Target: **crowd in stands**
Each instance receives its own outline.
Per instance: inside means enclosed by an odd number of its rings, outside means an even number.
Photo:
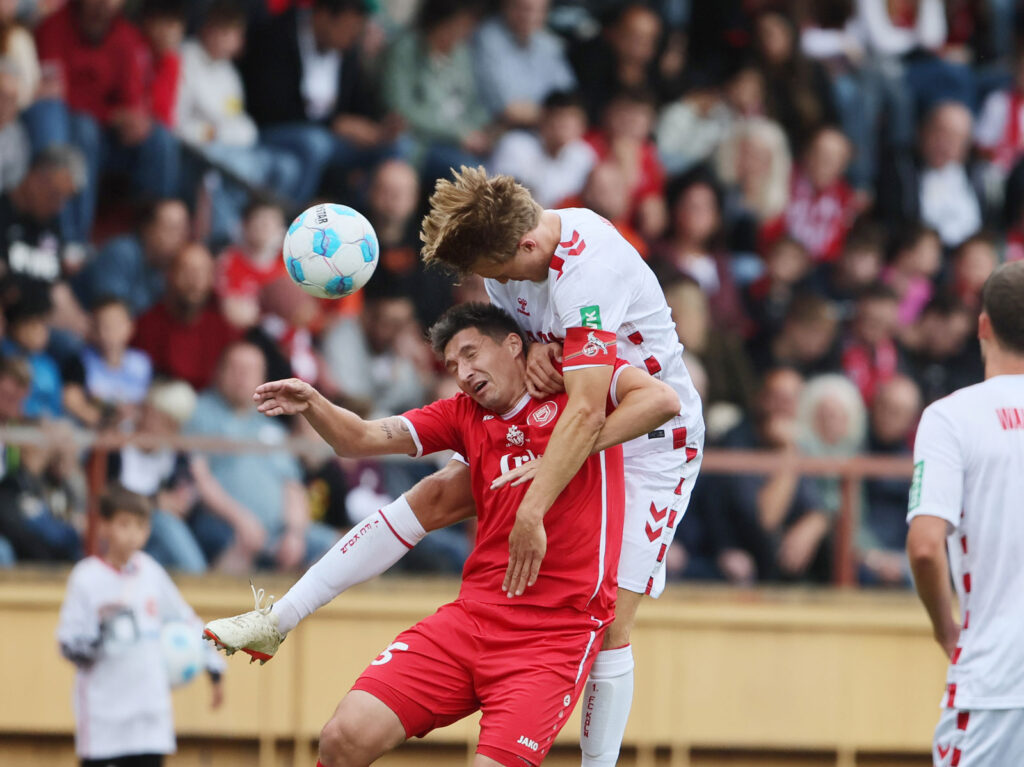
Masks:
[[[423,332],[452,302],[486,299],[480,282],[425,269],[418,258],[418,226],[428,191],[452,166],[479,165],[517,177],[545,207],[589,206],[614,223],[660,278],[704,404],[709,447],[774,449],[813,456],[909,455],[921,407],[983,377],[975,330],[981,284],[1000,261],[1024,257],[1024,61],[1016,46],[1024,9],[1003,0],[279,0],[0,0],[0,425],[41,425],[53,438],[43,446],[0,444],[0,564],[74,560],[83,554],[88,457],[68,435],[71,427],[160,436],[187,434],[234,438],[272,448],[310,433],[303,421],[268,420],[253,409],[252,389],[266,379],[297,375],[362,415],[395,414],[456,391],[425,345]],[[108,460],[109,477],[156,500],[150,552],[172,570],[298,569],[318,558],[345,529],[430,471],[432,465],[404,460],[351,463],[328,455],[280,450],[227,454],[125,447]],[[668,562],[670,577],[748,582],[828,581],[839,481],[785,473],[729,477],[704,472]],[[380,238],[381,265],[363,292],[336,302],[316,301],[289,282],[279,255],[290,217],[319,199],[349,204],[366,213]],[[908,584],[903,548],[908,480],[867,480],[855,545],[863,584]],[[465,525],[430,535],[402,567],[457,573],[474,531]]]

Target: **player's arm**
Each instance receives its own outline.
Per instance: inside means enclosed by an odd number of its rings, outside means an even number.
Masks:
[[[932,624],[934,637],[949,657],[958,642],[960,627],[953,617],[953,602],[946,542],[947,535],[958,526],[962,507],[964,463],[958,430],[948,416],[933,405],[923,414],[915,440],[915,458],[914,477],[910,493],[908,514],[909,528],[906,547],[916,589]]]
[[[338,455],[344,457],[367,457],[388,454],[417,455],[418,448],[406,422],[397,416],[367,422],[354,413],[333,404],[308,383],[293,378],[265,383],[257,388],[254,397],[260,413],[270,416],[301,414]]]

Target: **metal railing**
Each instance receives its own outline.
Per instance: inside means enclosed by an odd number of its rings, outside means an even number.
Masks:
[[[810,457],[786,452],[722,450],[711,449],[705,452],[701,471],[705,474],[750,475],[768,475],[781,472],[795,472],[802,476],[837,478],[840,484],[841,503],[834,530],[833,582],[840,586],[855,586],[857,578],[857,561],[854,542],[861,512],[861,483],[867,479],[910,479],[912,475],[912,460],[910,456],[901,457],[860,455],[847,459]],[[87,453],[85,468],[89,491],[86,550],[94,551],[99,497],[107,482],[109,454],[128,445],[149,449],[165,448],[185,452],[229,453],[259,453],[285,450],[296,455],[322,455],[331,453],[330,447],[318,440],[289,439],[279,443],[248,442],[204,436],[155,437],[151,435],[80,430],[63,430],[60,440],[72,439],[77,449]],[[0,431],[0,445],[53,445],[55,438],[53,432],[36,427],[2,427]]]

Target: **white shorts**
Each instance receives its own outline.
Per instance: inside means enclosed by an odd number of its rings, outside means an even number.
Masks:
[[[935,734],[932,751],[934,767],[996,767],[1022,764],[1022,755],[1024,751],[1024,709],[979,709],[973,710],[943,709]]]
[[[618,576],[619,588],[657,598],[665,588],[665,558],[669,547],[687,508],[703,456],[703,433],[686,437],[673,441],[672,430],[665,430],[665,450],[627,456],[624,463],[625,491],[625,518]]]

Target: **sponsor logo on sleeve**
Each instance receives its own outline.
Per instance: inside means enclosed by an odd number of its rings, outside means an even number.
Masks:
[[[914,466],[912,482],[909,495],[909,510],[913,511],[920,505],[921,497],[921,489],[924,467],[924,460],[916,462]]]
[[[581,319],[580,323],[582,327],[597,329],[602,329],[600,310],[598,305],[584,306],[580,310]]]

